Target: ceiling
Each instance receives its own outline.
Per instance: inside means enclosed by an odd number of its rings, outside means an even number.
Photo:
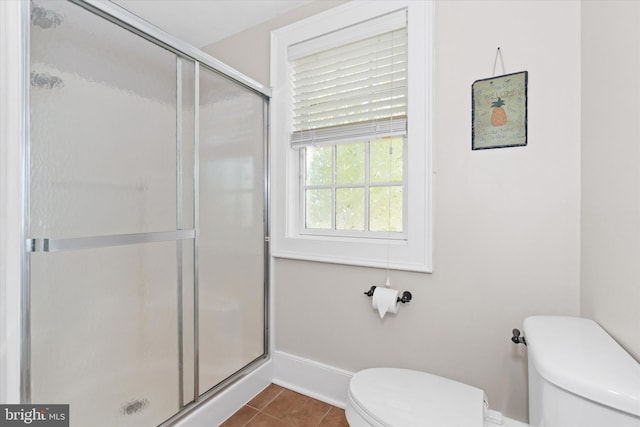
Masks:
[[[267,21],[314,0],[153,0],[110,0],[165,31],[194,46],[200,48],[239,32]]]

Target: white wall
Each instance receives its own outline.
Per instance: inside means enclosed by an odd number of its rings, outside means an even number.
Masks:
[[[275,29],[304,18],[322,12],[348,0],[323,0],[310,3],[297,8],[288,13],[241,32],[233,35],[228,38],[201,48],[204,51],[210,54],[218,60],[231,66],[245,75],[261,83],[266,87],[270,87],[270,32]]]
[[[591,1],[582,3],[582,182],[581,311],[583,316],[596,320],[639,361],[640,357],[640,147],[640,79],[640,3],[624,1]]]
[[[396,316],[379,320],[363,293],[370,285],[383,283],[386,273],[382,270],[279,259],[275,261],[274,278],[276,349],[354,372],[365,367],[390,365],[419,369],[450,377],[485,389],[492,407],[522,421],[527,418],[526,350],[509,342],[512,327],[520,327],[522,320],[530,314],[579,315],[580,185],[580,2],[570,1],[542,2],[528,1],[439,1],[436,8],[434,147],[434,274],[391,271],[393,287],[410,290],[415,299]],[[529,70],[529,145],[525,147],[471,152],[471,84],[477,79],[490,77],[497,46],[501,47],[507,72]],[[209,53],[263,83],[268,83],[268,61],[262,53],[247,59],[246,46],[267,44],[268,32],[266,26],[206,48]],[[298,13],[290,22],[302,18]]]

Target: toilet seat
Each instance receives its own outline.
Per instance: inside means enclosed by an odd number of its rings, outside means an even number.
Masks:
[[[374,368],[361,371],[352,376],[349,386],[347,407],[346,411],[347,419],[352,427],[366,426],[385,427],[424,427],[428,426],[441,427],[483,427],[484,419],[484,394],[482,390],[449,379],[418,371],[394,368]]]

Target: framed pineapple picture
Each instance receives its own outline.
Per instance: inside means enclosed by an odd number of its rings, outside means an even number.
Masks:
[[[472,86],[472,150],[523,146],[527,146],[527,92],[528,72],[524,71],[475,81]]]

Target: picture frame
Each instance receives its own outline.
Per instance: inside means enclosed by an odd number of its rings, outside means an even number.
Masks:
[[[527,146],[527,97],[528,71],[522,71],[484,79],[476,80],[472,85],[472,150],[477,150],[523,146]]]

